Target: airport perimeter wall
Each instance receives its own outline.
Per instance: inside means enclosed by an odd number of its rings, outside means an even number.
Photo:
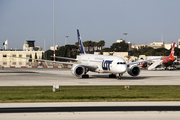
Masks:
[[[1,66],[2,69],[7,68],[41,68],[39,69],[46,68],[71,68],[71,66]]]

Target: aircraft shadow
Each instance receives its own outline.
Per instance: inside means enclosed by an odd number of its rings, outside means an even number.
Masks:
[[[122,79],[125,80],[138,80],[150,78],[152,77],[148,77],[142,76],[134,77],[128,76],[130,77],[126,76],[122,76]],[[89,77],[92,78],[100,78],[113,79],[117,79],[115,78],[109,78],[109,76],[107,75],[93,75]]]

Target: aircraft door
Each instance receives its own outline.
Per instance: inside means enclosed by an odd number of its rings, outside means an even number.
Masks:
[[[110,65],[110,66],[111,71],[114,63],[113,61]]]

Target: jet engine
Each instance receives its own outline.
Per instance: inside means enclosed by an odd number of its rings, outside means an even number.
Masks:
[[[85,70],[84,67],[83,67],[80,65],[74,65],[71,70],[72,74],[78,77],[79,77],[84,74]]]
[[[140,68],[136,65],[133,65],[129,67],[127,71],[129,75],[134,76],[138,76],[140,72]]]

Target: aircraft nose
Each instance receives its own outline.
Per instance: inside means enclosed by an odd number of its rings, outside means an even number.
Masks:
[[[126,72],[127,68],[127,65],[122,65],[120,68],[121,73],[122,72]]]

